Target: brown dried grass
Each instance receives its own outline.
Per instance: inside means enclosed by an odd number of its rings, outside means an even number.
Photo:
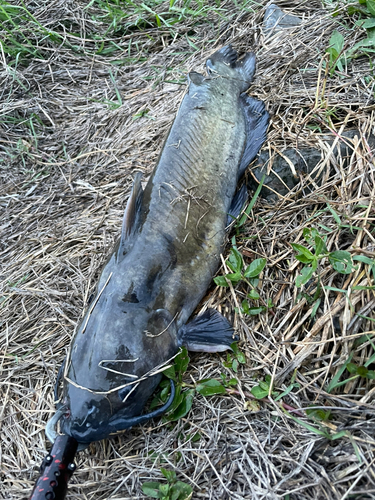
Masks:
[[[1,474],[0,495],[4,498],[21,498],[31,490],[40,463],[48,448],[43,430],[54,410],[53,389],[57,371],[65,355],[74,328],[95,285],[101,267],[119,233],[125,202],[135,171],[150,172],[186,87],[164,81],[181,78],[189,69],[202,70],[207,54],[230,42],[240,51],[256,50],[259,68],[250,93],[264,100],[273,117],[265,147],[273,154],[288,147],[315,146],[323,152],[321,166],[331,175],[321,188],[305,176],[294,190],[274,204],[259,199],[242,239],[237,242],[248,263],[256,256],[267,256],[268,264],[262,277],[261,297],[271,298],[277,307],[257,317],[243,317],[233,312],[246,291],[241,285],[233,292],[213,287],[201,307],[214,306],[231,316],[240,336],[240,348],[246,353],[247,364],[240,367],[238,393],[209,399],[197,396],[189,416],[172,425],[156,421],[109,440],[94,443],[77,457],[79,467],[70,484],[68,497],[87,499],[145,499],[140,487],[144,481],[161,479],[160,464],[177,471],[179,479],[190,483],[194,489],[193,498],[220,499],[320,499],[375,498],[374,382],[357,378],[329,395],[324,389],[351,352],[359,366],[374,352],[369,342],[355,347],[354,340],[365,333],[373,334],[372,322],[358,315],[373,317],[374,290],[352,290],[356,286],[374,286],[369,267],[361,263],[351,276],[339,275],[324,261],[320,269],[321,283],[347,292],[326,291],[315,322],[310,320],[312,306],[303,297],[298,301],[295,279],[300,269],[289,244],[302,241],[302,228],[323,225],[329,230],[327,249],[350,249],[353,254],[375,255],[373,230],[374,170],[373,151],[368,151],[366,138],[374,129],[374,88],[363,79],[371,72],[369,60],[361,57],[348,65],[347,75],[324,79],[321,62],[336,21],[315,2],[279,4],[304,18],[302,26],[267,40],[262,35],[263,6],[254,13],[236,11],[230,1],[221,5],[229,21],[212,14],[196,28],[194,19],[177,28],[174,40],[164,29],[151,29],[117,37],[114,41],[126,52],[132,38],[131,54],[147,59],[129,66],[112,66],[110,61],[120,56],[93,56],[88,34],[106,32],[100,23],[94,23],[84,2],[57,1],[45,3],[27,2],[40,23],[61,30],[64,23],[74,24],[80,33],[73,42],[81,47],[81,52],[44,42],[45,60],[33,59],[27,67],[10,68],[3,53],[1,73],[2,116],[17,118],[19,123],[0,122],[1,334]],[[273,400],[260,402],[259,412],[247,410],[250,390],[268,372],[282,391],[294,380],[301,385],[283,399],[291,407],[302,409],[315,405],[332,408],[331,420],[318,424],[300,410],[295,414],[301,421],[333,433],[346,429],[346,436],[331,441],[295,422]],[[356,128],[360,134],[351,144],[349,159],[333,155],[323,135],[305,127],[313,117],[327,135],[326,108],[337,107],[336,132]],[[188,382],[228,374],[221,355],[194,354],[187,374]],[[361,228],[351,231],[346,227],[339,227],[326,207],[327,199],[346,224]],[[124,104],[116,109],[106,102],[118,99],[108,70],[112,70]],[[36,137],[27,122],[34,112],[42,123],[35,121]],[[197,51],[190,46],[188,37],[194,28]],[[135,115],[148,108],[148,114],[135,120]],[[334,318],[340,319],[341,331],[334,327]],[[197,431],[202,437],[196,443],[191,438]],[[347,44],[353,46],[358,32]]]

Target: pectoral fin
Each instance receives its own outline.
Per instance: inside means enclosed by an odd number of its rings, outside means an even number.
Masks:
[[[269,121],[269,115],[265,108],[264,102],[250,97],[246,94],[241,94],[240,99],[241,106],[245,116],[246,136],[246,142],[239,169],[239,178],[243,175],[246,169],[256,156],[265,140]]]
[[[143,191],[141,183],[142,174],[138,172],[135,177],[131,193],[128,200],[124,214],[122,226],[121,237],[118,253],[119,256],[125,253],[128,245],[127,244],[130,236],[136,228],[137,215],[140,209],[141,204],[143,195]]]
[[[198,352],[221,352],[232,348],[229,346],[234,342],[233,335],[233,328],[226,318],[213,309],[207,309],[204,313],[196,317],[191,321],[182,327],[179,332],[180,345],[185,346],[188,350]]]
[[[226,224],[227,228],[240,214],[248,198],[248,193],[246,184],[244,184],[237,192],[234,197],[228,213]]]

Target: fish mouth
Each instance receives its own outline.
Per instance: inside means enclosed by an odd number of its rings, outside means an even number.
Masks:
[[[165,404],[153,411],[146,414],[140,415],[133,417],[127,417],[121,416],[121,412],[115,415],[106,423],[96,428],[91,427],[82,429],[78,429],[68,425],[66,419],[61,426],[63,432],[75,438],[79,442],[78,451],[85,449],[91,442],[98,441],[107,438],[109,435],[121,432],[135,425],[142,424],[153,418],[160,416],[166,412],[172,405],[175,395],[175,386],[173,380],[170,379],[171,394]],[[48,422],[45,431],[48,440],[53,444],[56,438],[59,434],[57,431],[57,425],[64,416],[65,412],[64,408],[59,408]]]

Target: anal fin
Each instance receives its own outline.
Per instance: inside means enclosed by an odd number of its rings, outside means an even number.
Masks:
[[[244,93],[240,97],[240,101],[243,112],[244,112],[246,128],[246,142],[239,168],[239,178],[243,175],[246,169],[256,156],[266,139],[267,131],[269,120],[269,114],[265,108],[264,102],[253,98]]]
[[[214,309],[207,309],[204,313],[196,317],[191,321],[185,325],[179,330],[180,344],[186,347],[188,350],[198,352],[221,352],[232,348],[229,346],[234,342],[233,335],[234,329],[227,319]]]

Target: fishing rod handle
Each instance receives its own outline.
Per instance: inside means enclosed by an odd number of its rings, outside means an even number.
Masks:
[[[29,499],[30,500],[63,500],[66,495],[68,482],[76,467],[73,461],[77,450],[78,443],[73,437],[66,435],[58,435],[49,454],[43,460],[40,471],[41,474],[36,483]]]

